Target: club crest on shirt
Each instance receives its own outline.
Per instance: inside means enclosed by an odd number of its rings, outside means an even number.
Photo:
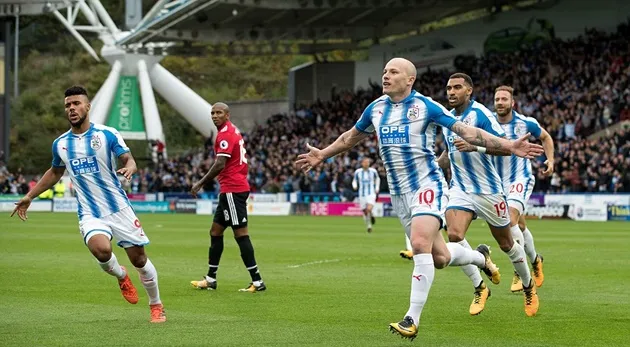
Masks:
[[[98,135],[94,135],[91,137],[90,144],[90,145],[93,150],[97,150],[101,148],[102,147],[102,143],[100,138]]]
[[[461,120],[463,123],[469,126],[471,126],[473,122],[473,120],[471,116],[469,116]]]
[[[420,111],[418,106],[416,105],[414,105],[410,108],[409,109],[407,114],[407,118],[411,121],[414,121],[418,119]]]
[[[527,129],[526,124],[525,124],[522,122],[517,122],[514,128],[514,134],[520,137],[526,134],[527,133]]]

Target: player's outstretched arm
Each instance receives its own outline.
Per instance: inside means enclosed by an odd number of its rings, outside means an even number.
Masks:
[[[191,194],[196,198],[197,194],[205,184],[205,183],[214,179],[225,167],[228,157],[223,155],[218,155],[215,160],[209,172],[204,175],[197,183],[195,183],[191,189]]]
[[[484,147],[488,150],[495,150],[499,149],[508,150],[513,154],[517,156],[532,159],[542,154],[543,152],[543,147],[539,145],[530,143],[526,140],[530,135],[529,133],[515,141],[511,141],[506,139],[495,136],[481,129],[467,125],[460,121],[458,121],[452,126],[451,130],[456,133],[467,142],[475,145]]]
[[[457,139],[453,143],[458,151],[463,152],[477,152],[486,153],[490,155],[499,156],[511,156],[512,152],[505,149],[488,149],[484,147],[472,145],[461,139]]]
[[[60,180],[64,173],[65,169],[64,167],[52,167],[45,172],[45,173],[32,190],[31,190],[21,199],[15,203],[16,206],[14,210],[11,215],[11,218],[17,211],[18,217],[25,222],[28,218],[26,213],[33,199],[35,198],[45,191],[51,188]]]
[[[552,175],[554,171],[554,154],[555,156],[553,139],[551,136],[546,130],[542,129],[541,134],[539,138],[542,142],[542,143],[547,160],[545,161],[546,169],[543,173],[548,176]]]
[[[307,172],[314,167],[318,165],[325,160],[348,150],[370,135],[369,133],[364,133],[353,127],[353,128],[345,132],[337,138],[337,140],[325,148],[321,150],[308,144],[307,147],[309,151],[308,153],[300,154],[296,163],[304,172]]]
[[[123,167],[116,172],[124,176],[127,180],[131,180],[132,176],[137,172],[137,166],[135,160],[129,151],[120,155],[119,158],[123,165]]]

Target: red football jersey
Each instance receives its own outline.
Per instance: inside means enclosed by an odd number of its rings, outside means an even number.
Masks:
[[[221,193],[230,193],[249,192],[250,188],[247,179],[248,167],[246,155],[246,151],[244,145],[244,141],[240,132],[230,121],[227,121],[218,131],[214,148],[217,156],[223,156],[227,157],[227,161],[223,170],[219,173],[218,178]]]

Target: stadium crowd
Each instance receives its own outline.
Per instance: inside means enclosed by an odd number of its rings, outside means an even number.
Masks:
[[[629,44],[630,28],[626,22],[611,34],[589,29],[582,35],[570,41],[555,40],[540,49],[519,51],[515,53],[489,56],[478,60],[470,73],[476,83],[474,97],[492,109],[494,89],[498,84],[511,84],[516,90],[517,110],[538,119],[542,126],[554,137],[556,144],[555,174],[550,178],[541,174],[544,169],[543,157],[533,163],[537,178],[536,192],[630,192],[629,129],[622,129],[602,141],[588,141],[586,137],[617,122],[630,119],[630,66],[624,63],[630,60],[627,48]],[[381,95],[380,86],[375,83],[367,90],[334,93],[331,101],[317,101],[309,105],[298,105],[290,115],[276,115],[244,135],[250,160],[250,183],[252,191],[273,192],[338,192],[348,198],[352,198],[351,179],[361,157],[368,156],[375,160],[375,167],[381,175],[381,191],[387,192],[385,172],[378,158],[377,144],[374,136],[343,155],[329,160],[305,176],[289,164],[308,143],[318,147],[328,144],[353,125],[369,102]],[[148,190],[171,190],[184,191],[212,165],[212,146],[206,143],[206,149],[161,163],[155,172],[143,172]],[[453,71],[427,71],[419,76],[416,89],[445,103],[444,83]],[[438,139],[437,152],[443,150],[444,144]],[[214,183],[205,190],[216,190]]]
[[[555,172],[552,177],[542,176],[544,157],[533,162],[537,180],[535,192],[630,192],[630,132],[627,127],[601,140],[586,140],[587,136],[621,121],[630,120],[630,55],[627,48],[630,44],[630,26],[624,22],[614,34],[590,29],[575,39],[564,41],[555,39],[541,48],[507,54],[486,56],[477,60],[469,72],[475,81],[474,98],[492,109],[494,88],[502,83],[514,86],[517,111],[536,118],[554,138],[556,145]],[[301,173],[291,164],[298,153],[304,151],[306,143],[316,146],[329,144],[353,125],[369,102],[381,95],[381,85],[373,82],[370,88],[353,92],[344,91],[334,94],[331,101],[317,101],[309,105],[299,105],[288,115],[276,115],[244,134],[249,160],[249,181],[253,192],[338,192],[348,199],[353,197],[351,185],[352,175],[362,157],[367,156],[375,161],[374,166],[381,175],[381,192],[387,192],[385,172],[378,158],[378,147],[374,136],[345,154],[328,160],[325,164],[306,174]],[[207,142],[204,147],[182,156],[161,160],[154,168],[142,168],[126,188],[131,192],[185,192],[208,171],[213,162],[212,143]],[[416,90],[441,102],[446,103],[444,85],[453,70],[426,71],[418,77]],[[29,185],[23,175],[9,173],[4,166],[0,166],[0,194],[19,194],[27,191]],[[218,187],[211,181],[203,190],[214,193]],[[440,138],[436,144],[438,154],[445,148]]]

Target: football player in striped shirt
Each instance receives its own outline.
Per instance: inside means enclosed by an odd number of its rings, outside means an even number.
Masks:
[[[507,202],[504,194],[502,181],[494,165],[492,155],[511,155],[509,151],[498,149],[488,151],[482,147],[476,152],[460,151],[458,144],[464,141],[450,129],[444,127],[443,132],[448,149],[440,157],[440,165],[444,167],[444,161],[450,162],[452,177],[450,188],[450,198],[446,211],[446,219],[449,241],[458,243],[467,248],[471,248],[465,239],[465,235],[473,219],[478,216],[486,220],[494,237],[503,251],[508,255],[516,271],[524,281],[524,308],[527,316],[533,316],[537,313],[539,305],[538,296],[528,265],[524,261],[526,255],[522,246],[513,239],[510,230],[510,221]],[[471,99],[473,84],[471,77],[462,73],[455,73],[449,79],[446,87],[449,104],[453,107],[452,112],[456,119],[466,124],[480,128],[499,137],[505,137],[505,133],[491,112],[483,105]],[[473,301],[470,307],[470,315],[477,315],[484,309],[486,301],[490,295],[490,291],[483,282],[478,270],[471,266],[461,268],[471,280],[475,289]]]
[[[514,240],[523,245],[529,261],[532,265],[534,282],[538,288],[544,283],[543,263],[543,257],[536,252],[533,237],[527,226],[523,215],[527,207],[527,203],[534,187],[535,179],[530,160],[513,156],[496,156],[493,161],[502,180],[504,192],[506,193],[509,210],[511,229]],[[508,139],[516,139],[528,133],[541,140],[547,158],[545,164],[547,168],[543,173],[548,176],[552,175],[554,170],[554,145],[553,140],[549,133],[541,127],[535,118],[524,116],[514,110],[513,88],[505,85],[496,88],[494,100],[495,114]],[[523,284],[519,275],[515,272],[512,282],[511,292],[523,291]],[[460,150],[477,151],[477,146],[469,145]]]
[[[385,65],[382,77],[383,95],[368,105],[354,127],[339,136],[332,144],[321,150],[307,144],[308,153],[300,154],[296,163],[303,171],[308,171],[330,157],[347,151],[376,131],[379,143],[379,151],[385,167],[394,210],[411,241],[414,257],[414,268],[411,278],[411,291],[409,309],[401,321],[389,325],[391,331],[405,338],[413,339],[417,336],[419,320],[433,281],[436,268],[473,264],[484,270],[491,277],[499,277],[497,266],[491,261],[487,245],[482,245],[476,250],[467,249],[456,243],[446,243],[438,232],[443,224],[443,214],[448,202],[448,189],[442,172],[438,167],[433,149],[438,126],[450,129],[468,142],[496,150],[503,149],[524,157],[532,157],[542,152],[542,147],[527,142],[525,138],[514,141],[499,138],[483,130],[465,124],[459,121],[440,104],[412,89],[417,73],[415,66],[408,59],[394,58]]]
[[[379,194],[380,178],[376,169],[370,167],[370,158],[364,157],[361,161],[361,167],[355,171],[352,183],[353,190],[357,190],[358,194],[360,207],[364,215],[363,217],[367,228],[367,232],[371,234],[373,224],[375,224],[375,219],[372,214],[372,210],[376,201],[377,195]]]
[[[52,166],[29,193],[17,203],[14,212],[23,220],[27,220],[27,211],[33,198],[50,188],[60,180],[67,169],[76,192],[78,207],[79,230],[86,246],[96,259],[103,270],[116,278],[123,296],[130,304],[138,303],[138,295],[125,267],[121,266],[112,250],[111,243],[112,238],[118,239],[117,245],[123,248],[139,274],[140,279],[149,297],[151,322],[158,324],[167,320],[160,297],[158,286],[158,277],[156,269],[145,253],[144,246],[150,242],[134,212],[117,176],[117,172],[129,180],[137,170],[135,161],[119,132],[114,128],[91,123],[89,119],[90,103],[87,92],[83,87],[73,86],[65,91],[65,110],[71,129],[56,139],[52,146]],[[124,166],[117,170],[116,165],[118,159]]]

